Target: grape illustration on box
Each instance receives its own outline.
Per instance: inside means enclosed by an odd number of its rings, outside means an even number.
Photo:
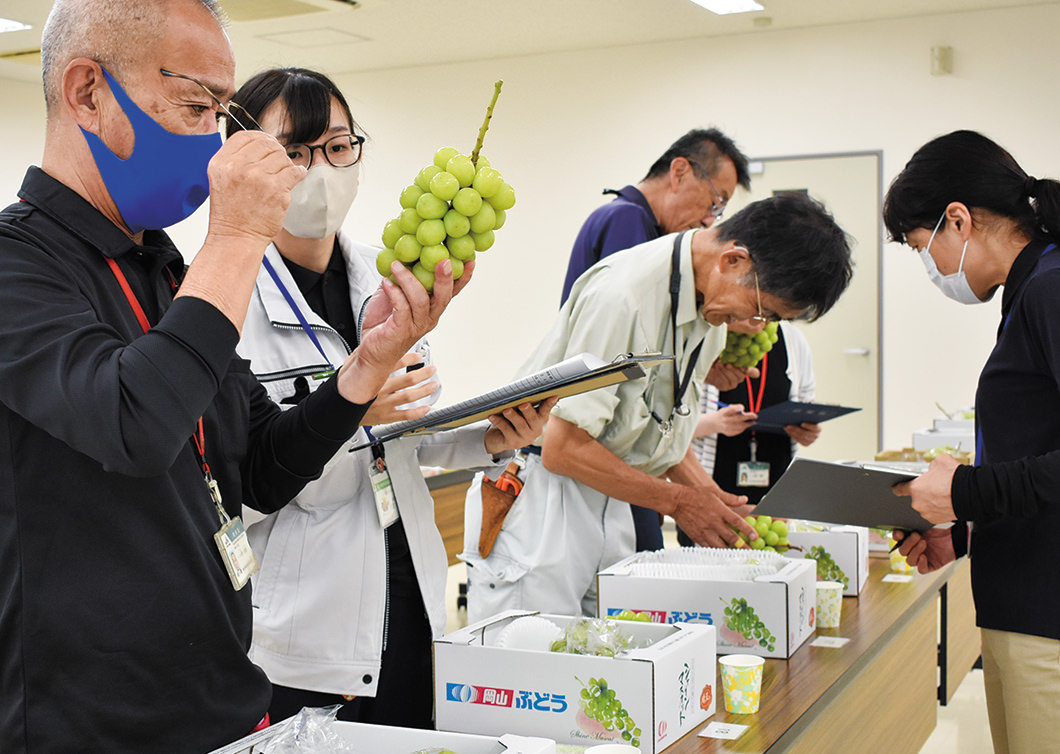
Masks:
[[[454,279],[459,279],[463,274],[465,264],[494,245],[494,232],[504,226],[507,211],[515,205],[515,191],[480,152],[503,81],[498,80],[475,146],[469,156],[452,147],[443,147],[436,152],[433,159],[400,194],[401,214],[386,223],[382,235],[383,248],[377,256],[377,269],[383,276],[390,277],[393,262],[398,261],[407,266],[428,291],[433,290],[436,266],[447,258],[451,261]]]
[[[817,563],[817,581],[837,581],[843,584],[844,589],[849,588],[849,579],[842,570],[835,562],[831,554],[826,551],[822,546],[812,546],[807,557],[815,559]]]
[[[775,650],[775,637],[764,624],[751,605],[743,598],[733,598],[724,610],[724,625],[720,635],[726,642],[736,646],[752,646],[757,643],[771,653]]]
[[[577,679],[582,686],[578,718],[579,728],[593,738],[605,740],[621,740],[635,747],[639,747],[642,731],[633,720],[618,698],[614,689],[609,687],[607,680],[602,678],[589,678],[589,683],[585,684],[580,678]]]

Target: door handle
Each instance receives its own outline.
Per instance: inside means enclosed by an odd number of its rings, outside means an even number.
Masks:
[[[860,356],[864,356],[866,357],[870,355],[870,349],[865,347],[855,347],[851,348],[847,348],[843,350],[843,355]]]

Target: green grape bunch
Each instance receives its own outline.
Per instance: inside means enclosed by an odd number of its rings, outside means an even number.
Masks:
[[[465,264],[493,246],[496,232],[505,224],[507,211],[516,204],[514,189],[480,152],[502,82],[498,81],[475,147],[470,155],[460,153],[455,147],[443,147],[436,152],[432,160],[400,194],[401,214],[385,223],[381,239],[384,247],[377,255],[376,264],[380,274],[391,278],[391,266],[395,260],[407,266],[428,291],[433,290],[436,265],[448,258],[451,262],[454,280],[463,276]]]
[[[623,741],[634,747],[640,747],[641,728],[637,726],[612,689],[604,678],[590,678],[587,685],[578,677],[579,682],[583,687],[580,693],[580,707],[586,717],[599,723],[605,731],[619,733]]]
[[[739,532],[740,538],[735,545],[729,545],[735,548],[747,548],[782,553],[792,550],[801,550],[801,548],[791,545],[788,538],[789,530],[787,522],[781,519],[775,519],[767,515],[747,515],[744,520],[754,528],[758,535],[756,539],[749,541],[743,532]]]
[[[817,564],[816,568],[818,581],[834,581],[841,582],[846,590],[849,586],[849,579],[839,566],[835,562],[832,556],[822,546],[812,546],[807,557],[815,559]]]
[[[628,609],[624,609],[612,617],[618,620],[626,620],[642,622],[651,622],[651,614],[646,611],[635,611]]]
[[[731,364],[744,369],[756,366],[764,354],[769,352],[777,341],[779,337],[777,333],[779,323],[770,321],[758,334],[742,333],[729,330],[727,334],[725,346],[718,358],[722,363]]]
[[[724,619],[726,627],[742,636],[749,641],[754,641],[771,653],[775,650],[775,637],[768,629],[745,598],[733,598],[729,604],[724,608]]]

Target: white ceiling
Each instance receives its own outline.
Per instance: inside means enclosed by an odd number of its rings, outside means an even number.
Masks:
[[[354,6],[342,0],[220,0],[232,19],[230,31],[242,77],[272,65],[301,65],[336,73],[426,65],[714,36],[740,34],[1019,6],[1055,4],[1049,0],[761,0],[765,11],[719,17],[685,0],[537,0],[530,2],[511,0],[359,0]],[[0,15],[33,25],[31,30],[0,34],[0,56],[39,49],[40,31],[51,4],[50,0],[0,0]],[[39,58],[32,55],[0,58],[0,78],[39,81]]]

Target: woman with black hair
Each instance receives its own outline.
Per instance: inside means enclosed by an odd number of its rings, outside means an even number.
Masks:
[[[884,221],[892,238],[918,251],[934,284],[948,297],[967,305],[987,301],[1003,286],[1001,319],[995,346],[980,375],[976,396],[976,467],[961,466],[948,455],[939,455],[923,476],[895,488],[896,495],[912,495],[913,505],[931,523],[957,522],[949,530],[937,528],[905,537],[900,550],[922,573],[933,570],[970,551],[977,623],[980,628],[989,720],[995,751],[1016,753],[1046,751],[1060,724],[1060,602],[1055,598],[1060,584],[1060,549],[1043,541],[1060,527],[1060,247],[1060,182],[1029,176],[1003,148],[979,133],[957,130],[922,146],[892,183],[885,200]]]
[[[353,452],[339,451],[319,479],[310,482],[286,509],[250,526],[247,533],[262,566],[253,583],[254,626],[250,657],[266,671],[274,689],[269,715],[275,723],[307,707],[342,705],[338,719],[422,728],[433,727],[432,639],[444,632],[447,560],[420,465],[460,468],[491,467],[538,436],[555,401],[551,398],[535,409],[527,403],[474,425],[423,437],[407,437]],[[293,191],[284,226],[264,254],[238,350],[277,403],[292,405],[307,397],[358,342],[364,310],[382,280],[375,261],[379,249],[354,242],[339,229],[357,193],[364,138],[336,84],[322,74],[299,67],[267,70],[246,81],[233,99],[284,146],[289,158],[309,171]],[[348,448],[372,439],[370,425],[421,417],[440,390],[425,339],[407,355],[376,398]]]

